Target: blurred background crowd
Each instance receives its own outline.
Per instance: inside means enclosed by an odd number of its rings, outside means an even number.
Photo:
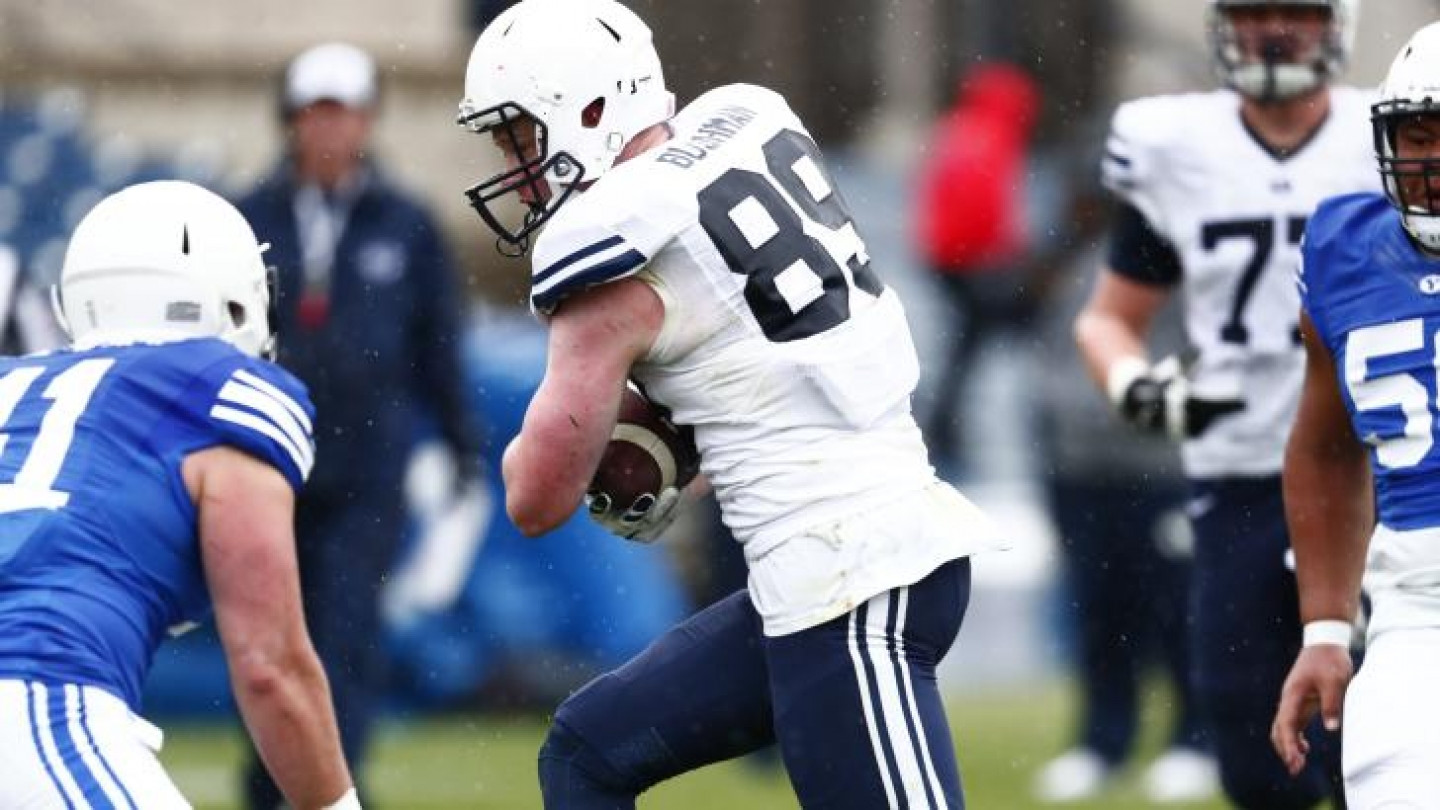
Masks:
[[[1180,480],[1172,450],[1119,430],[1079,367],[1069,326],[1097,268],[1106,213],[1097,171],[1107,119],[1118,101],[1144,94],[1214,86],[1201,0],[744,0],[692,4],[636,0],[631,5],[649,21],[680,104],[718,82],[751,81],[784,92],[828,153],[879,271],[907,305],[925,371],[916,404],[938,469],[996,516],[1015,538],[1015,551],[977,559],[971,613],[943,674],[951,691],[1054,680],[1088,664],[1075,652],[1085,628],[1069,606],[1089,567],[1135,565],[1135,577],[1170,595],[1182,592],[1187,535],[1178,509]],[[372,93],[357,102],[374,113],[370,151],[387,181],[432,217],[438,248],[464,294],[444,296],[457,306],[455,379],[469,427],[459,429],[446,396],[420,397],[406,447],[346,460],[352,474],[405,494],[398,543],[381,544],[378,633],[389,664],[382,668],[384,710],[548,708],[590,674],[622,662],[680,617],[743,583],[743,567],[712,510],[696,509],[661,547],[626,545],[579,517],[554,535],[526,541],[504,519],[497,464],[544,367],[544,336],[524,308],[529,264],[501,256],[462,198],[463,187],[493,172],[494,151],[453,124],[468,47],[507,0],[333,0],[170,3],[158,0],[0,0],[0,308],[6,352],[56,345],[45,289],[56,280],[69,229],[104,194],[140,180],[183,177],[240,200],[296,150],[287,62],[315,43],[344,40],[369,53],[378,69]],[[146,710],[160,716],[230,714],[223,661],[213,636],[201,631],[166,649],[150,686]],[[1375,0],[1364,9],[1347,82],[1370,87],[1409,32],[1440,14],[1437,0]],[[1119,601],[1105,609],[1136,619],[1092,678],[1122,687],[1171,656],[1175,608]],[[1134,554],[1106,551],[1106,539],[1127,524],[1147,526]],[[1089,711],[1133,713],[1133,695],[1094,694]],[[386,328],[384,313],[367,312],[339,352],[363,344],[365,330]],[[295,253],[313,282],[308,246]],[[978,178],[966,160],[989,167]]]

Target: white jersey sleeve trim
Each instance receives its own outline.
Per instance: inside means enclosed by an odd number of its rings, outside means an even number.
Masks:
[[[289,444],[288,440],[274,424],[249,412],[218,405],[209,412],[212,417],[230,422],[253,430],[273,440],[285,450],[303,477],[308,477],[312,460],[309,453],[303,452]]]
[[[649,260],[644,254],[630,246],[623,237],[615,235],[590,244],[572,252],[552,263],[534,277],[531,296],[532,305],[537,312],[548,313],[567,295],[583,288],[615,280],[635,272]]]
[[[260,377],[241,368],[234,375],[235,380],[257,389],[273,398],[284,406],[300,425],[306,438],[313,433],[313,427],[310,419],[302,407],[287,394],[277,387]]]
[[[217,397],[217,404],[210,410],[210,416],[254,430],[272,439],[286,451],[303,478],[308,476],[314,460],[314,452],[310,435],[310,422],[294,401],[278,389],[243,371],[238,371],[221,389]],[[255,382],[261,385],[250,385],[246,382]]]

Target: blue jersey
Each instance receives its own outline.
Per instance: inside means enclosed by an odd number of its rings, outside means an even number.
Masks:
[[[1440,374],[1440,261],[1424,256],[1409,240],[1397,211],[1379,194],[1358,194],[1329,199],[1316,210],[1306,232],[1299,282],[1302,304],[1335,361],[1337,380],[1357,436],[1370,447],[1379,522],[1390,529],[1407,530],[1440,527],[1440,444],[1436,444],[1440,422]]]
[[[117,694],[136,710],[145,673],[166,632],[203,619],[211,607],[201,564],[196,511],[182,479],[181,464],[188,454],[216,445],[231,445],[279,469],[298,492],[313,462],[312,408],[303,385],[276,365],[249,357],[221,340],[201,339],[167,344],[106,347],[0,359],[0,677],[96,685]]]

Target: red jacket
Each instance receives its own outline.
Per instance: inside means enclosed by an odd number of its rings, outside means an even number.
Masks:
[[[992,269],[1014,263],[1025,250],[1023,194],[1027,143],[1038,111],[1038,90],[1034,81],[1020,69],[1005,65],[981,65],[970,72],[961,84],[955,107],[938,124],[929,155],[921,169],[917,217],[919,246],[925,259],[939,272],[959,274]]]

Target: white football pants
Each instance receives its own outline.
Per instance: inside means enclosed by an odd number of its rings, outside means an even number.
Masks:
[[[1346,798],[1351,810],[1440,810],[1440,627],[1413,628],[1394,627],[1370,637],[1362,667],[1347,691],[1342,727],[1342,756]]]
[[[111,810],[189,810],[190,806],[166,774],[156,756],[162,738],[159,729],[131,713],[122,700],[95,687],[0,678],[0,806],[0,810]]]

